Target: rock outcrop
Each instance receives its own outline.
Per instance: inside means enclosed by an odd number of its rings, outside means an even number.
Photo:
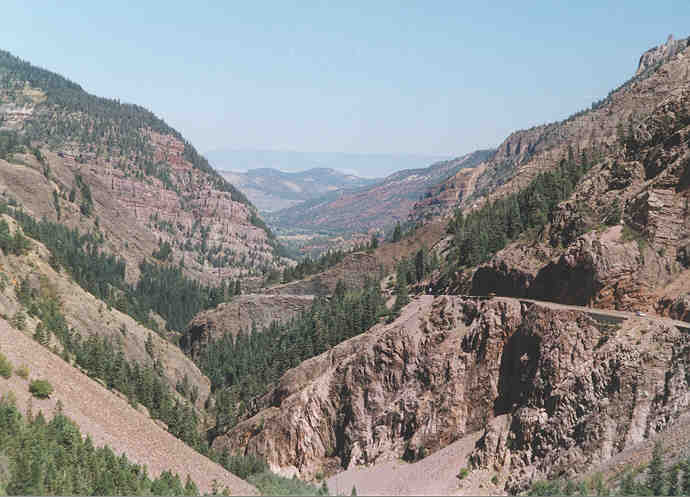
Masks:
[[[201,350],[211,341],[219,339],[228,333],[235,337],[241,331],[248,333],[254,328],[259,331],[275,321],[282,322],[288,321],[301,312],[309,308],[313,300],[313,296],[295,295],[273,295],[247,294],[236,297],[228,303],[220,304],[217,308],[201,312],[191,321],[185,334],[181,337],[180,345],[183,350],[193,358],[197,358]]]
[[[666,43],[650,49],[643,53],[639,61],[636,75],[640,75],[662,63],[690,44],[690,39],[685,39],[675,40],[673,35],[669,35]]]
[[[375,255],[362,252],[356,252],[346,255],[342,261],[335,266],[322,272],[294,282],[274,286],[266,289],[263,293],[278,295],[301,295],[324,296],[332,294],[338,282],[342,281],[347,288],[358,288],[363,286],[367,278],[374,279],[379,277],[381,264]]]
[[[345,468],[401,458],[414,461],[480,429],[483,434],[470,459],[476,467],[491,467],[510,475],[505,490],[522,490],[535,478],[569,475],[607,458],[665,428],[690,406],[687,371],[690,364],[690,337],[661,321],[627,321],[617,328],[597,321],[585,313],[551,308],[507,299],[471,300],[450,296],[435,297],[423,296],[413,301],[392,325],[380,325],[287,372],[275,388],[262,399],[263,410],[214,442],[216,448],[227,447],[235,453],[254,453],[266,457],[273,471],[313,479],[317,473],[333,474]],[[459,468],[468,461],[458,461]]]
[[[690,343],[687,333],[659,322],[627,322],[619,329],[605,329],[575,313],[533,309],[527,311],[521,324],[504,344],[501,359],[498,393],[495,403],[495,414],[507,416],[489,421],[471,459],[474,466],[509,471],[506,489],[510,492],[522,491],[534,479],[566,477],[572,478],[592,465],[604,462],[623,450],[667,428],[690,407],[689,381]]]

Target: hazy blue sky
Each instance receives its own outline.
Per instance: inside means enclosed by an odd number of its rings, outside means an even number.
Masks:
[[[344,7],[333,7],[334,2],[269,2],[140,1],[123,2],[2,0],[0,47],[33,63],[65,75],[90,92],[143,105],[165,119],[203,151],[220,148],[443,155],[458,155],[482,147],[497,145],[510,131],[561,118],[587,106],[633,74],[641,52],[664,41],[670,32],[681,38],[690,35],[690,1],[475,2],[441,1],[416,2],[389,1],[343,2]]]

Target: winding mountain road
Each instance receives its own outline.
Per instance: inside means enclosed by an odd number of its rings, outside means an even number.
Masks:
[[[560,309],[578,311],[586,313],[596,319],[603,320],[609,320],[613,323],[620,323],[632,319],[646,321],[660,322],[670,326],[675,326],[684,331],[690,331],[690,323],[683,321],[671,319],[653,314],[603,309],[581,306],[561,304],[559,303],[522,298],[505,297],[499,296],[493,297],[462,295],[462,297],[477,299],[487,299],[491,298],[499,300],[517,302],[537,305],[557,310]]]

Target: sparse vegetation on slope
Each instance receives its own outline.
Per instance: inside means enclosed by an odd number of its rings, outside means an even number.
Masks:
[[[654,449],[652,460],[645,466],[627,469],[620,477],[605,482],[600,474],[588,480],[576,482],[572,480],[541,480],[534,483],[526,493],[531,496],[572,495],[619,495],[623,496],[642,495],[665,496],[690,495],[690,457],[664,466],[664,448],[658,443]]]
[[[19,285],[19,300],[25,307],[29,315],[41,319],[33,338],[43,345],[48,345],[54,335],[61,345],[63,359],[74,362],[91,376],[103,381],[108,388],[112,388],[126,395],[133,405],[140,404],[146,407],[153,418],[163,420],[171,433],[202,453],[207,453],[208,449],[198,430],[198,417],[192,407],[176,399],[161,375],[162,366],[156,358],[154,368],[143,367],[135,361],[127,360],[120,343],[114,343],[111,339],[94,335],[83,337],[79,331],[69,327],[61,309],[59,300],[48,291],[39,293],[29,288],[25,280]],[[192,388],[185,391],[192,403],[196,401],[199,392]],[[46,392],[45,387],[37,387],[37,393]],[[156,352],[146,344],[152,355]]]
[[[37,67],[0,49],[0,85],[6,92],[7,97],[20,105],[26,97],[21,92],[27,83],[32,88],[41,90],[45,95],[45,100],[41,102],[50,112],[40,113],[31,121],[26,132],[27,140],[56,144],[75,139],[84,147],[103,147],[104,153],[117,150],[120,155],[131,155],[147,161],[145,165],[153,163],[153,155],[149,145],[142,135],[142,131],[152,131],[173,136],[184,141],[184,157],[196,168],[208,174],[214,179],[215,188],[232,193],[232,200],[250,205],[245,196],[221,177],[195,149],[191,144],[183,140],[181,135],[150,111],[138,105],[122,103],[118,100],[98,97],[85,92],[80,86],[57,74]]]
[[[561,160],[556,170],[539,174],[526,188],[518,192],[486,204],[479,209],[471,212],[465,216],[459,209],[448,226],[448,233],[453,235],[453,250],[449,258],[450,264],[473,266],[481,263],[526,232],[537,232],[552,220],[552,214],[558,203],[570,196],[578,182],[592,165],[592,160],[583,152],[581,158],[577,162],[571,149],[568,158]],[[573,240],[582,233],[569,233],[569,241]]]
[[[223,282],[217,287],[206,286],[185,276],[179,266],[161,265],[144,262],[139,266],[141,276],[135,285],[128,284],[125,280],[126,263],[123,259],[108,253],[102,248],[104,240],[100,232],[82,234],[77,230],[44,219],[39,222],[23,211],[11,207],[5,203],[0,203],[0,213],[8,214],[16,220],[27,235],[43,243],[51,252],[51,264],[55,268],[65,267],[77,283],[88,292],[147,326],[157,327],[150,318],[150,312],[155,311],[165,319],[169,329],[182,330],[199,311],[216,306],[235,294],[237,285]],[[16,253],[25,251],[28,242],[19,231],[11,238],[5,221],[0,221],[0,247],[6,252]]]

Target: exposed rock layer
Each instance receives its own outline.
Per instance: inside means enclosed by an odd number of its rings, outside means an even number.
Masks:
[[[470,432],[486,430],[472,457],[475,466],[504,468],[513,474],[505,488],[512,491],[524,488],[534,477],[549,477],[581,471],[664,428],[690,405],[687,374],[690,350],[688,335],[657,321],[627,321],[618,329],[596,321],[586,314],[505,300],[476,301],[453,297],[424,297],[415,300],[392,325],[380,325],[287,372],[273,391],[260,400],[265,407],[256,416],[239,424],[225,437],[216,439],[215,447],[227,446],[234,452],[263,454],[275,471],[312,478],[319,472],[331,474],[354,465],[365,465],[400,457],[411,460],[442,448]]]

